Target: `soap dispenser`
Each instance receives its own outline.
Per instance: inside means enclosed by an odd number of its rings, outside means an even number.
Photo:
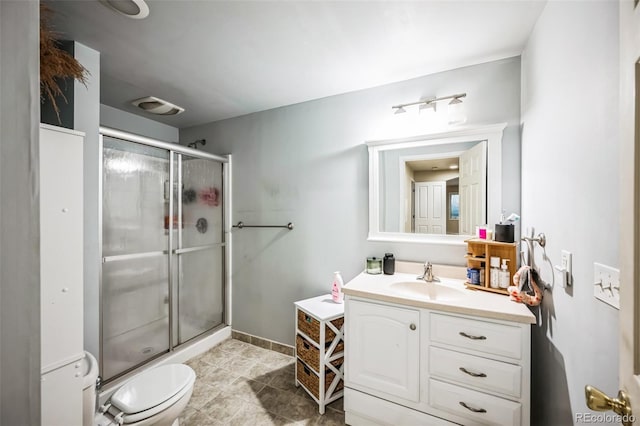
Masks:
[[[336,271],[333,278],[332,285],[332,299],[335,303],[339,303],[339,304],[343,303],[344,297],[342,290],[344,283],[340,272]]]
[[[499,276],[499,287],[502,289],[506,289],[509,287],[510,283],[510,276],[508,268],[507,263],[510,259],[502,259],[502,264]]]

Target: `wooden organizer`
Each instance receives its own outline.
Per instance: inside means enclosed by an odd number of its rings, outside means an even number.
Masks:
[[[484,280],[484,284],[472,284],[468,281],[464,284],[468,288],[478,290],[482,290],[500,294],[508,294],[507,289],[496,289],[490,287],[490,257],[497,257],[501,259],[509,259],[508,266],[510,277],[510,286],[517,269],[517,243],[508,243],[482,239],[470,239],[465,241],[467,244],[467,253],[466,258],[468,267],[480,269],[481,263],[485,263]]]
[[[344,375],[344,304],[333,303],[330,293],[313,298],[295,302],[296,318],[296,338],[295,355],[296,359],[295,378],[296,387],[301,385],[318,404],[320,414],[324,414],[326,405],[344,396]]]

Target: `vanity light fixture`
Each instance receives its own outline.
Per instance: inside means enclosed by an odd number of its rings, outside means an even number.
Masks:
[[[448,104],[449,125],[461,124],[465,123],[467,118],[464,110],[464,106],[459,98],[454,97]]]
[[[419,111],[420,113],[432,110],[434,113],[436,110],[436,103],[445,100],[451,100],[449,103],[449,110],[450,114],[453,106],[454,111],[460,111],[461,107],[456,110],[455,108],[459,105],[461,106],[462,102],[461,98],[467,97],[467,93],[461,93],[452,95],[440,97],[424,99],[416,102],[395,105],[391,107],[394,109],[394,114],[398,114],[406,112],[405,108],[410,106],[419,105]],[[460,117],[458,116],[456,121],[449,120],[449,123],[452,124],[460,122]],[[462,122],[466,121],[466,116],[465,118]]]
[[[436,108],[437,102],[436,104],[435,98],[430,98],[432,99],[427,100],[426,99],[424,103],[420,104],[419,105],[419,112],[420,114],[427,113],[432,112],[430,113],[434,113],[436,112]]]
[[[449,166],[449,170],[450,169],[454,170],[459,168],[460,167],[456,164],[453,164]]]

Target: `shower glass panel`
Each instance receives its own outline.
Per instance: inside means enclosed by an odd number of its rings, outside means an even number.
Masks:
[[[103,260],[101,302],[101,360],[103,378],[107,380],[170,350],[168,330],[169,319],[168,292],[168,232],[165,228],[165,218],[169,211],[168,184],[170,177],[169,152],[165,150],[111,138],[104,136],[103,141],[102,235],[103,246],[102,251]]]
[[[181,199],[176,203],[178,220],[181,225],[177,227],[176,261],[177,295],[177,312],[178,320],[176,342],[181,344],[223,323],[224,283],[224,258],[223,207],[222,196],[223,174],[222,163],[210,160],[177,154],[177,165],[178,187],[182,189]]]
[[[103,305],[103,342],[102,346],[103,378],[109,379],[169,350],[168,324],[168,265],[166,256],[153,257],[107,262],[103,266],[103,289],[102,293]]]

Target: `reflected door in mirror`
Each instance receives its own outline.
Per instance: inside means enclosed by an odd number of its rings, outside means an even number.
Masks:
[[[415,207],[414,218],[415,224],[414,228],[416,233],[433,234],[444,234],[446,231],[446,182],[416,182],[414,194],[415,198]]]
[[[460,204],[459,231],[461,234],[472,235],[476,232],[474,227],[484,225],[486,208],[486,190],[487,168],[486,143],[484,140],[460,155],[460,169],[459,182]]]

